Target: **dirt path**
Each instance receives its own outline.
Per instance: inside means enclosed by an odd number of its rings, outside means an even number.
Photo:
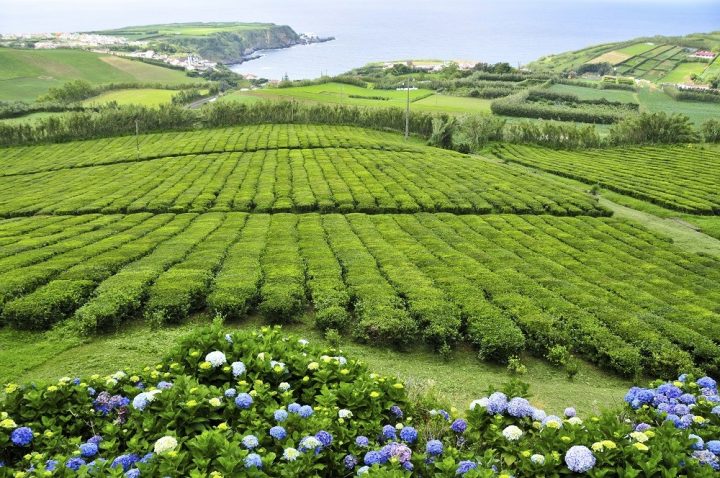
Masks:
[[[640,223],[648,229],[666,236],[672,239],[675,245],[689,252],[702,253],[720,257],[720,240],[698,231],[694,226],[673,218],[663,218],[618,204],[601,197],[600,204],[614,212],[614,216],[631,220]]]

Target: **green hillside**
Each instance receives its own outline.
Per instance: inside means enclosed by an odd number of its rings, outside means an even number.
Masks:
[[[224,63],[238,62],[256,50],[284,48],[297,44],[300,40],[299,35],[289,26],[264,23],[217,22],[211,23],[190,23],[166,24],[127,27],[119,29],[94,32],[105,35],[116,35],[125,37],[131,40],[139,40],[181,49],[199,53],[204,59]]]
[[[96,85],[111,83],[157,83],[177,85],[191,82],[184,72],[115,56],[94,53],[81,50],[60,49],[56,50],[33,50],[0,48],[0,101],[32,101],[52,88],[59,86],[68,81],[82,79]]]

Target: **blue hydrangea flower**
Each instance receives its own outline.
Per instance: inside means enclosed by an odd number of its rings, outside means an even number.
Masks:
[[[14,445],[21,447],[27,446],[33,439],[33,433],[31,428],[27,427],[20,427],[13,430],[11,434],[11,440]]]
[[[567,418],[571,418],[576,416],[577,415],[576,411],[573,407],[569,407],[564,410],[564,414]]]
[[[506,411],[508,404],[507,397],[504,393],[500,392],[494,392],[488,399],[488,403],[486,408],[489,414],[502,414]]]
[[[717,382],[713,379],[709,377],[705,376],[697,380],[697,385],[702,388],[716,389],[717,387]]]
[[[720,405],[716,406],[710,412],[715,415],[720,415]]]
[[[315,436],[316,439],[321,443],[324,448],[328,447],[332,443],[333,439],[332,435],[326,431],[322,430],[318,432],[317,432]]]
[[[81,382],[80,378],[74,378],[72,381],[73,385],[77,385],[76,386],[80,384]]]
[[[318,453],[320,448],[322,447],[322,443],[314,436],[305,436],[300,442],[299,447],[301,451],[308,451],[312,450]]]
[[[273,426],[269,431],[270,436],[277,440],[282,440],[286,438],[287,434],[286,430],[281,426]]]
[[[533,408],[532,413],[532,418],[533,420],[542,422],[547,416],[546,412],[545,411],[541,409],[537,409]]]
[[[700,450],[704,449],[704,440],[699,436],[694,434],[690,434],[689,433],[688,438],[694,442],[690,445],[693,450]]]
[[[720,440],[711,440],[706,443],[706,446],[707,450],[708,450],[716,455],[720,455]]]
[[[397,418],[402,419],[404,415],[403,416],[403,412],[399,406],[395,405],[394,405],[390,408],[390,412]]]
[[[679,401],[684,404],[688,404],[687,405],[696,403],[696,397],[690,393],[686,393],[678,397],[678,402]]]
[[[141,393],[134,397],[132,402],[133,408],[134,408],[142,412],[150,402],[151,398],[148,393]]]
[[[251,453],[244,459],[244,464],[246,468],[262,468],[262,461],[261,456],[255,453]]]
[[[715,454],[707,450],[699,450],[693,452],[693,457],[699,461],[702,464],[711,466],[715,471],[720,470],[720,461]]]
[[[570,470],[576,473],[584,473],[595,467],[596,459],[590,449],[584,446],[579,446],[577,445],[570,448],[565,455],[565,463]]]
[[[367,466],[363,466],[357,470],[357,476],[359,476],[364,475],[369,473],[369,467]]]
[[[242,442],[244,446],[248,449],[252,449],[256,448],[259,444],[258,438],[256,436],[252,435],[248,435],[244,437],[243,436]]]
[[[274,418],[276,422],[280,423],[285,421],[288,417],[288,412],[283,409],[279,409],[274,412]]]
[[[81,444],[79,448],[80,448],[81,456],[85,458],[90,458],[95,456],[98,452],[98,445],[94,443],[88,443]]]
[[[308,405],[303,405],[298,411],[298,415],[303,418],[309,418],[314,412],[312,407]]]
[[[45,470],[48,471],[54,471],[59,463],[57,460],[55,460],[49,459],[51,460],[47,460],[45,464]]]
[[[96,390],[94,388],[90,387],[87,388],[89,396],[94,396],[96,392]]]
[[[232,344],[233,344],[233,340],[231,334],[229,334],[229,333],[225,335],[225,339],[227,343]]]
[[[532,415],[534,410],[533,408],[527,400],[521,397],[513,397],[509,402],[507,408],[507,413],[511,416],[520,418],[527,417]]]
[[[407,443],[413,444],[417,440],[418,434],[417,430],[415,428],[408,426],[402,428],[400,432],[400,438]]]
[[[465,461],[461,461],[458,466],[455,474],[458,475],[464,475],[471,470],[476,469],[478,465],[475,462],[467,460]]]
[[[111,464],[111,468],[122,467],[124,471],[129,470],[133,465],[139,461],[139,457],[134,454],[125,454],[119,456],[115,458]]]
[[[467,422],[463,419],[457,419],[452,423],[451,428],[455,433],[459,433],[460,434],[464,433],[467,428]]]
[[[163,381],[162,381],[157,384],[157,388],[161,390],[168,390],[168,389],[172,388],[173,384],[171,382]]]
[[[370,451],[365,454],[364,459],[364,464],[368,466],[372,466],[376,464],[383,464],[387,462],[387,460],[381,452],[377,451]]]
[[[74,471],[78,471],[81,467],[85,465],[87,463],[82,458],[74,457],[75,458],[70,458],[66,463],[66,468],[68,468]]]
[[[687,379],[687,374],[682,374],[678,377],[678,381],[685,383]]]
[[[426,452],[428,455],[435,456],[442,454],[444,449],[442,443],[438,440],[429,440],[426,445]]]
[[[693,425],[694,421],[694,416],[691,414],[687,414],[682,416],[680,420],[680,424],[677,428],[686,429]]]
[[[134,468],[130,470],[129,470],[124,474],[125,478],[139,478],[141,475],[140,469]]]
[[[385,439],[395,439],[396,437],[396,430],[394,426],[390,425],[384,425],[382,429],[382,434]]]
[[[369,445],[369,441],[367,437],[363,436],[358,436],[355,441],[356,445],[360,447],[368,447]]]
[[[288,411],[291,413],[295,413],[295,414],[299,413],[299,411],[301,407],[302,406],[297,403],[290,403],[292,404],[288,405]]]
[[[448,412],[442,409],[440,409],[439,411],[438,409],[438,414],[442,416],[445,420],[449,421],[451,417],[450,416]]]
[[[358,463],[356,457],[350,454],[349,454],[344,457],[343,462],[346,470],[353,470]]]
[[[676,427],[680,427],[681,423],[681,421],[680,417],[674,414],[669,414],[665,417],[665,421],[669,421],[673,423]]]
[[[94,435],[94,436],[87,440],[87,443],[92,443],[98,446],[103,439],[102,436],[98,435]]]
[[[665,396],[670,399],[680,397],[683,393],[681,389],[671,383],[666,383],[661,385],[657,388],[657,392]]]
[[[140,463],[144,463],[143,464],[150,462],[153,458],[155,453],[149,452],[140,459]]]
[[[231,389],[227,389],[224,393],[224,396],[227,398],[234,398],[237,394],[237,392],[235,388],[229,388]]]
[[[235,403],[237,407],[242,409],[246,409],[250,408],[253,403],[252,397],[247,393],[240,393],[235,399]]]

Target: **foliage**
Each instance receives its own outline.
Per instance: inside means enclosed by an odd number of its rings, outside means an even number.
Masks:
[[[703,124],[702,129],[702,135],[704,140],[709,143],[716,143],[720,142],[720,120],[709,120]]]
[[[603,145],[603,141],[594,127],[589,125],[577,125],[551,121],[539,122],[523,121],[509,123],[505,128],[503,139],[509,143],[522,144],[535,144],[555,149],[566,149],[575,150],[593,148]]]
[[[364,365],[333,350],[325,351],[281,335],[278,330],[266,328],[259,333],[224,334],[220,325],[200,330],[180,343],[177,350],[155,367],[83,379],[62,378],[54,384],[37,386],[7,385],[1,404],[0,455],[9,474],[26,470],[49,471],[58,476],[166,476],[212,476],[246,474],[253,476],[334,476],[369,472],[370,476],[485,477],[500,475],[569,475],[574,472],[603,476],[713,476],[717,467],[718,400],[716,382],[708,377],[697,379],[683,375],[676,383],[654,382],[650,389],[631,388],[623,412],[580,418],[568,407],[563,418],[547,414],[524,399],[528,388],[517,381],[472,402],[465,418],[446,411],[429,395],[410,402],[402,382],[368,372]]]
[[[661,111],[660,113],[643,113],[639,115],[626,118],[611,128],[609,142],[616,145],[627,144],[669,144],[690,143],[698,140],[698,135],[687,116],[679,114],[669,115]]]
[[[677,101],[690,101],[705,102],[720,103],[720,91],[715,90],[699,91],[684,89],[680,89],[674,86],[667,86],[663,88],[664,92]]]
[[[503,159],[516,162],[612,190],[622,194],[644,200],[672,210],[704,215],[713,215],[720,211],[720,200],[714,192],[718,174],[718,152],[700,145],[644,147],[631,146],[597,150],[565,152],[536,148],[504,145],[495,147],[495,153]]]

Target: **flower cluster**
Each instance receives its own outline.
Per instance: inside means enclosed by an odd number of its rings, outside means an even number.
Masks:
[[[370,373],[364,366],[334,351],[317,350],[306,342],[283,337],[277,329],[264,328],[259,332],[226,334],[217,324],[185,340],[175,353],[161,363],[134,374],[120,372],[108,377],[93,376],[86,380],[65,378],[47,387],[8,385],[0,402],[0,476],[42,476],[48,472],[65,476],[235,476],[348,476],[358,475],[455,477],[566,476],[574,473],[613,476],[619,468],[629,475],[705,476],[720,468],[720,414],[717,385],[709,376],[694,381],[690,376],[629,390],[623,414],[582,417],[571,407],[554,415],[534,406],[510,386],[473,401],[468,410],[432,408],[408,400],[403,384],[392,378]]]

